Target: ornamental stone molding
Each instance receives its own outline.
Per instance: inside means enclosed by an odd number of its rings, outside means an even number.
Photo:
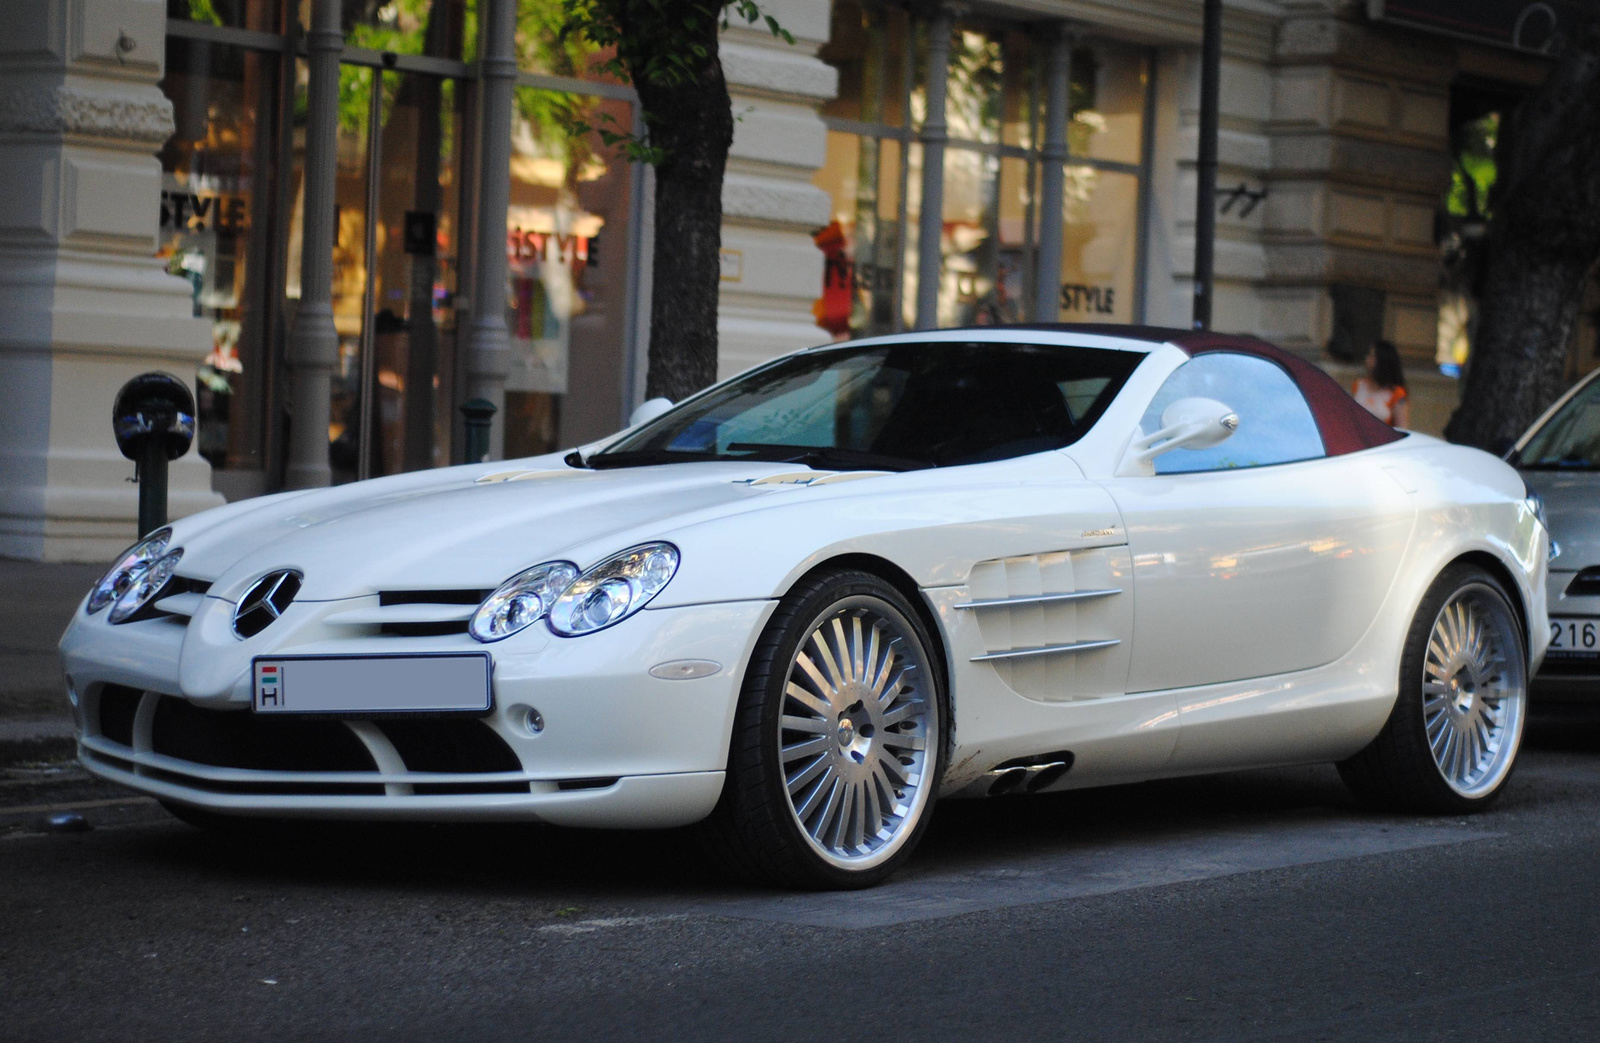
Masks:
[[[827,224],[832,202],[824,191],[806,183],[785,181],[729,172],[725,177],[722,196],[724,218],[756,222],[794,225],[809,231]]]
[[[724,40],[719,48],[719,55],[726,79],[730,87],[815,99],[832,99],[837,91],[837,70],[814,57],[800,52],[740,43]]]
[[[158,147],[170,137],[175,127],[171,102],[158,92],[131,94],[94,91],[66,85],[0,92],[0,134],[32,134],[94,137]]]

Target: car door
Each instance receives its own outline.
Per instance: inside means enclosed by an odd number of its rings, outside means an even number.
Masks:
[[[1154,460],[1156,474],[1113,478],[1106,485],[1122,514],[1133,566],[1134,636],[1127,687],[1129,693],[1188,688],[1304,670],[1331,662],[1349,650],[1374,619],[1407,544],[1414,514],[1405,491],[1363,452],[1327,457],[1315,419],[1297,384],[1275,362],[1257,355],[1220,351],[1198,355],[1174,370],[1154,397],[1140,426],[1146,433],[1159,429],[1162,412],[1175,400],[1196,395],[1226,402],[1239,416],[1238,430],[1222,444],[1205,450],[1176,449]]]

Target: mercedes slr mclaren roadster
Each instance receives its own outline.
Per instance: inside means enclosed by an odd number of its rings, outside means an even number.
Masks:
[[[245,817],[529,821],[589,827],[666,827],[697,823],[730,864],[795,887],[854,887],[883,879],[912,853],[937,798],[1022,794],[1269,765],[1333,761],[1361,798],[1394,809],[1457,814],[1485,806],[1505,785],[1520,745],[1528,681],[1549,643],[1545,581],[1549,540],[1537,500],[1502,460],[1378,423],[1314,365],[1257,340],[1170,330],[1056,326],[926,332],[798,351],[719,384],[604,441],[560,455],[436,470],[242,501],[173,523],[131,548],[86,598],[61,642],[83,762],[95,774],[153,795],[186,820],[223,825]]]

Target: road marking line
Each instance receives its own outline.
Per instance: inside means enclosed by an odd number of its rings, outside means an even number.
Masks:
[[[113,806],[157,803],[156,799],[151,797],[137,796],[134,797],[37,805],[15,806],[11,807],[0,806],[0,816],[11,814],[50,813],[61,811],[83,810]]]
[[[580,921],[568,924],[552,924],[539,927],[539,932],[568,936],[572,936],[590,933],[604,929],[628,926],[636,926],[687,918],[685,914],[621,916]]]

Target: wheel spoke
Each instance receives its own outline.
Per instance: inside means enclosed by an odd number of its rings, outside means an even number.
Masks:
[[[786,779],[787,789],[792,797],[797,794],[808,784],[826,772],[830,769],[829,757],[823,756],[817,758],[809,765],[796,774]]]
[[[834,793],[838,784],[837,776],[831,764],[827,764],[827,758],[822,758],[825,767],[821,778],[801,804],[794,807],[797,817],[813,836],[817,836],[820,824],[815,821],[820,809],[824,808]]]
[[[822,693],[827,693],[824,698],[837,695],[837,687],[825,679],[809,655],[802,652],[796,657],[796,667],[804,673],[815,685],[818,691]],[[792,690],[798,686],[791,680],[789,687],[791,689],[790,694],[794,694]],[[829,710],[825,709],[821,713],[826,714]]]
[[[781,717],[780,728],[784,731],[796,731],[821,735],[830,734],[834,729],[830,722],[821,718],[795,716],[786,714]]]
[[[819,735],[801,742],[784,747],[782,751],[782,759],[786,763],[825,752],[833,742],[833,738]]]

